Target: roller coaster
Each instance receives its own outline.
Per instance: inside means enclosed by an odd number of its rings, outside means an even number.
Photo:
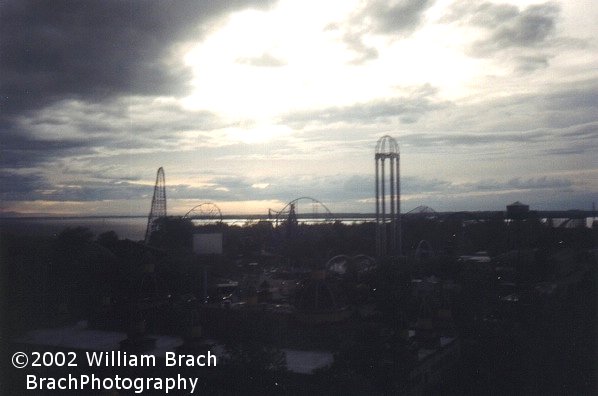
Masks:
[[[292,221],[300,223],[320,223],[333,222],[336,218],[326,205],[317,199],[310,197],[299,197],[289,202],[279,211],[271,209],[268,210],[268,218],[273,220],[275,226],[278,226],[285,222]],[[307,207],[311,207],[311,211],[300,211],[300,207],[304,208]]]

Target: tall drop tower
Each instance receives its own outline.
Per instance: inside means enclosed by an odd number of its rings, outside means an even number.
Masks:
[[[145,243],[148,244],[151,235],[157,228],[156,220],[161,217],[165,217],[167,214],[166,203],[165,176],[163,167],[160,167],[157,172],[156,179],[150,212],[149,214],[145,237]]]
[[[378,140],[375,153],[376,209],[376,253],[378,257],[389,256],[402,256],[401,234],[400,185],[400,156],[398,143],[393,137],[386,135]],[[388,179],[386,176],[386,164],[388,164]]]

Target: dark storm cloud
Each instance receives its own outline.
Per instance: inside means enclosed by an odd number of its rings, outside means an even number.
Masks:
[[[565,178],[557,178],[545,176],[541,176],[533,178],[513,178],[509,180],[501,180],[493,179],[464,183],[456,183],[448,180],[432,179],[428,179],[410,176],[402,178],[402,193],[409,195],[435,194],[446,195],[467,195],[473,192],[487,192],[504,193],[510,191],[518,191],[547,190],[552,191],[570,189],[575,185],[572,180]]]
[[[488,100],[472,106],[465,106],[460,109],[462,115],[453,121],[463,130],[478,130],[482,129],[488,132],[519,131],[533,130],[542,128],[561,129],[565,132],[570,128],[596,122],[596,114],[598,114],[598,82],[594,80],[583,80],[575,82],[547,86],[538,92],[514,95],[503,98]]]
[[[36,200],[53,201],[72,201],[89,202],[107,200],[149,200],[153,191],[153,184],[132,183],[122,178],[110,178],[98,173],[88,174],[86,180],[75,174],[69,174],[73,179],[65,181],[58,185],[48,182],[42,172],[23,174],[12,171],[2,171],[0,175],[0,181],[3,186],[0,195],[0,201],[32,201]],[[235,176],[217,176],[207,185],[199,187],[182,184],[167,184],[167,198],[173,200],[186,199],[222,201],[268,200],[277,199],[285,202],[302,195],[324,196],[329,199],[330,194],[324,186],[333,186],[333,195],[338,196],[342,183],[340,178],[328,177],[300,177],[264,178],[257,180]],[[252,187],[257,182],[272,184],[264,189]]]
[[[560,8],[557,4],[550,2],[539,4],[531,5],[523,9],[511,4],[499,4],[487,2],[480,3],[460,2],[454,5],[451,11],[443,20],[447,22],[459,22],[481,27],[489,30],[490,34],[487,40],[477,42],[482,47],[486,47],[488,50],[513,47],[533,47],[545,43],[555,32],[556,22],[560,12]]]
[[[507,52],[508,56],[514,60],[518,71],[527,72],[540,68],[546,67],[551,56],[549,50],[555,45],[556,27],[560,12],[560,6],[551,2],[531,5],[523,9],[511,4],[499,4],[487,2],[473,4],[464,0],[454,5],[451,11],[443,20],[447,22],[458,22],[472,25],[487,30],[488,34],[486,38],[474,42],[470,49],[472,55],[480,57],[494,56],[501,52]]]
[[[39,199],[58,201],[86,201],[109,200],[131,200],[150,195],[152,190],[150,186],[140,185],[118,180],[119,181],[109,181],[103,182],[99,181],[89,182],[85,182],[77,181],[77,185],[64,185],[54,186],[43,194]]]
[[[40,166],[68,156],[94,153],[93,144],[89,139],[69,139],[51,140],[29,136],[24,133],[20,133],[13,131],[3,133],[2,140],[2,145],[0,151],[0,164],[4,169],[9,168],[27,168],[35,166]]]
[[[291,154],[312,156],[314,146],[331,150],[338,155],[358,155],[385,131],[394,135],[405,152],[419,152],[440,153],[455,150],[464,153],[478,153],[483,150],[485,160],[489,154],[502,161],[507,155],[535,156],[539,159],[552,155],[591,153],[594,149],[598,150],[598,131],[596,126],[598,110],[598,91],[596,82],[592,80],[584,80],[573,83],[549,85],[537,92],[511,95],[463,104],[437,101],[433,87],[425,86],[413,90],[412,94],[385,100],[378,100],[346,106],[288,114],[282,121],[296,129],[294,136],[306,145],[298,144]],[[404,123],[406,108],[416,123]]]
[[[412,90],[412,92],[403,96],[399,96],[386,99],[379,99],[364,103],[359,103],[343,107],[334,107],[309,111],[297,112],[286,116],[282,119],[291,125],[300,127],[309,123],[318,123],[331,124],[341,122],[359,124],[368,124],[396,118],[403,123],[412,123],[427,113],[450,106],[449,102],[440,102],[435,97],[437,90],[429,85],[423,85]]]
[[[450,109],[450,114],[442,119],[441,123],[432,130],[454,131],[449,135],[439,134],[439,138],[451,139],[451,134],[456,142],[462,140],[464,144],[488,141],[502,141],[541,142],[550,139],[561,138],[567,141],[572,141],[582,135],[586,138],[595,138],[595,128],[598,111],[598,83],[592,80],[583,80],[578,82],[548,86],[538,92],[513,95],[502,98],[491,99],[468,105],[456,105]]]
[[[400,34],[409,33],[416,29],[421,23],[423,19],[423,13],[435,2],[428,0],[398,0],[393,1],[383,0],[367,1],[365,7],[355,15],[355,21],[366,19],[370,19],[368,27],[370,31],[381,34]]]
[[[520,178],[514,178],[504,182],[496,181],[498,180],[481,181],[468,185],[467,188],[472,187],[477,190],[487,190],[491,191],[508,190],[532,190],[555,189],[564,189],[572,187],[574,184],[571,180],[564,178],[552,178],[544,176],[542,177],[524,179]]]
[[[152,186],[146,186],[119,180],[95,181],[85,181],[77,180],[70,184],[55,185],[50,183],[40,174],[21,175],[17,173],[9,173],[5,172],[0,175],[0,180],[10,187],[0,193],[0,201],[32,201],[36,200],[53,201],[81,201],[79,202],[106,200],[130,200],[145,197],[152,192]]]
[[[588,80],[590,81],[580,81],[576,86],[572,86],[568,89],[558,90],[549,93],[542,98],[546,101],[546,108],[553,110],[569,111],[575,109],[594,109],[598,108],[598,81]]]
[[[547,121],[546,126],[528,129],[534,125],[525,124],[517,126],[509,126],[513,130],[503,131],[493,131],[491,127],[485,132],[462,132],[458,130],[448,130],[444,132],[425,132],[401,134],[399,140],[401,145],[419,148],[431,148],[446,147],[452,149],[469,147],[474,148],[482,146],[501,151],[500,147],[507,145],[515,149],[520,148],[529,154],[536,153],[540,155],[561,155],[590,153],[594,150],[598,150],[598,124],[591,122],[586,124],[570,125],[571,122],[584,121],[583,117],[575,114],[569,114],[569,120],[563,119],[559,120],[563,125],[552,127],[548,126],[556,124],[549,117],[541,116]],[[588,107],[586,116],[592,119],[591,112],[598,109]],[[534,106],[540,99],[530,100],[528,104]],[[552,104],[544,102],[547,107],[547,111],[551,113]],[[535,109],[540,110],[540,104]],[[543,114],[539,110],[537,114]]]
[[[4,1],[0,6],[0,66],[2,71],[1,108],[5,115],[43,107],[65,98],[73,98],[96,101],[119,95],[175,95],[185,91],[190,77],[189,70],[167,64],[165,60],[173,44],[187,40],[198,41],[206,31],[208,23],[230,11],[249,6],[263,6],[271,2],[258,0],[208,1],[187,0],[179,1],[109,1],[40,1]]]
[[[41,175],[33,174],[21,174],[4,170],[0,171],[0,172],[0,201],[19,200],[25,197],[29,197],[33,191],[43,188],[47,184]]]
[[[598,123],[591,123],[577,126],[567,129],[562,135],[563,140],[566,142],[566,145],[559,147],[550,148],[545,150],[544,153],[550,155],[567,155],[565,156],[574,155],[591,154],[598,151]]]
[[[409,145],[421,147],[422,146],[448,146],[452,147],[459,146],[466,146],[489,145],[500,143],[518,143],[537,142],[542,141],[551,136],[548,132],[535,131],[537,132],[519,133],[509,132],[476,134],[448,132],[444,133],[420,133],[408,134],[401,136],[401,142]]]
[[[361,153],[364,146],[377,139],[383,131],[388,131],[396,137],[403,151],[437,153],[457,150],[463,153],[475,153],[483,149],[485,160],[490,153],[494,160],[515,153],[543,158],[547,155],[580,154],[598,150],[598,132],[596,128],[598,109],[598,93],[596,81],[584,80],[574,83],[550,85],[537,92],[513,95],[483,100],[465,104],[438,101],[432,88],[414,90],[414,94],[386,100],[379,100],[337,108],[289,114],[285,121],[298,130],[294,136],[311,145],[334,147],[334,152]],[[405,116],[410,117],[415,123],[405,123]]]
[[[224,126],[215,115],[204,111],[186,111],[177,104],[155,102],[150,98],[116,99],[109,102],[97,103],[85,103],[65,100],[47,107],[27,116],[15,117],[12,124],[3,131],[0,162],[3,168],[23,168],[55,163],[59,161],[82,155],[97,154],[104,150],[104,155],[124,150],[148,150],[157,151],[180,150],[187,131],[201,131]],[[194,132],[196,137],[190,143],[196,143],[202,140],[201,132]],[[204,136],[203,140],[210,140]]]
[[[521,11],[509,17],[499,21],[496,27],[488,41],[480,43],[481,46],[487,45],[489,50],[512,47],[531,47],[544,44],[547,40],[555,31],[556,19],[560,10],[557,5],[550,3],[544,3],[546,4],[532,5]]]
[[[565,138],[578,139],[598,139],[598,123],[592,123],[590,124],[582,125],[572,129],[573,130],[564,133]]]
[[[397,0],[393,1],[381,0],[367,0],[361,2],[360,6],[349,18],[345,26],[341,27],[337,24],[329,25],[327,30],[341,30],[343,42],[358,55],[352,62],[358,64],[378,57],[377,49],[364,43],[364,36],[370,34],[384,35],[390,38],[396,38],[408,36],[422,24],[424,12],[435,2],[428,0]]]
[[[593,148],[588,149],[586,145],[583,146],[548,149],[544,151],[544,154],[551,155],[555,155],[559,156],[562,155],[564,156],[579,155],[587,153],[591,150],[593,153],[595,149]]]
[[[518,72],[522,72],[524,73],[547,67],[549,63],[547,55],[538,55],[534,56],[519,56],[515,57],[516,65],[517,63],[516,69]]]
[[[209,1],[93,1],[82,2],[62,1],[9,1],[1,3],[0,16],[0,123],[1,137],[0,166],[8,172],[2,174],[2,200],[23,200],[88,201],[102,199],[131,199],[148,193],[142,186],[111,180],[91,168],[82,173],[69,165],[76,158],[92,155],[106,155],[121,150],[167,150],[180,149],[182,135],[187,131],[214,128],[218,122],[214,116],[205,112],[187,112],[175,104],[153,102],[151,95],[177,95],[185,91],[191,72],[166,62],[174,43],[187,41],[199,41],[214,21],[228,12],[253,5],[263,6],[271,2],[240,0],[223,2]],[[49,169],[81,178],[63,186],[49,184],[44,171]],[[124,180],[132,178],[121,171],[119,178]]]
[[[70,201],[89,202],[107,200],[127,200],[150,199],[154,188],[153,184],[132,183],[124,178],[112,179],[100,174],[95,174],[95,179],[82,180],[79,178],[64,182],[58,185],[48,182],[42,172],[25,174],[3,171],[0,175],[0,181],[3,187],[0,191],[0,201],[32,201],[36,200],[53,201]],[[168,199],[196,199],[198,198],[220,200],[231,198],[223,191],[217,190],[213,187],[193,187],[186,185],[167,185]]]

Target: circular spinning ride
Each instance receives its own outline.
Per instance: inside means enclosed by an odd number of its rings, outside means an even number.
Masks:
[[[353,272],[359,274],[370,272],[377,266],[376,260],[368,255],[360,254],[352,256],[342,254],[333,257],[328,260],[325,265],[326,270],[337,275],[344,275],[348,272]]]

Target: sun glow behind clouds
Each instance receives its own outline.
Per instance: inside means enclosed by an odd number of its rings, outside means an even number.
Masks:
[[[256,126],[247,128],[227,128],[223,130],[226,138],[230,141],[240,142],[249,144],[258,143],[263,143],[276,138],[287,136],[291,133],[291,128],[281,125],[273,125],[265,123],[258,123]]]
[[[250,120],[263,125],[276,124],[279,115],[299,110],[327,107],[340,107],[396,95],[397,88],[429,84],[439,88],[439,96],[443,99],[462,97],[473,92],[465,87],[475,87],[474,79],[489,67],[462,55],[464,41],[457,28],[439,23],[429,24],[410,37],[398,37],[363,33],[363,41],[376,48],[380,57],[355,65],[356,53],[345,39],[357,1],[299,2],[283,0],[271,11],[243,11],[231,15],[227,23],[189,51],[184,58],[185,63],[193,68],[195,92],[182,101],[187,108],[213,111],[229,120],[240,121]],[[432,15],[438,14],[438,9],[431,9]]]
[[[310,6],[300,2],[281,2],[278,7],[269,12],[245,11],[233,14],[226,25],[199,44],[185,56],[185,62],[194,68],[196,74],[193,83],[197,91],[183,101],[188,107],[208,109],[232,118],[258,118],[271,117],[294,108],[312,107],[346,99],[347,87],[351,77],[343,66],[347,57],[343,47],[338,45],[334,37],[324,32],[326,25],[336,17],[351,10],[351,2],[326,2],[326,7],[314,3]],[[258,62],[265,59],[274,59],[278,61],[270,65]]]

